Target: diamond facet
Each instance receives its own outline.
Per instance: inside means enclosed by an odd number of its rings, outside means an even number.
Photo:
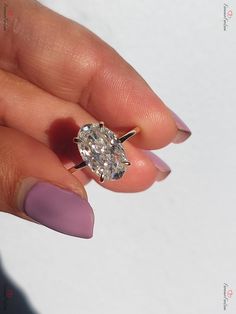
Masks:
[[[126,157],[124,149],[121,143],[115,134],[101,123],[94,124],[87,124],[82,127],[79,131],[77,137],[77,142],[78,148],[82,158],[90,168],[94,172],[100,177],[103,176],[104,180],[116,180],[122,177],[126,171],[129,163]]]

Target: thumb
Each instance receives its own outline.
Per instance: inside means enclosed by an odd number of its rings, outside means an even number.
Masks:
[[[56,155],[47,146],[24,134],[14,129],[0,126],[0,211],[7,212],[28,220],[33,221],[65,234],[85,238],[91,238],[93,233],[94,215],[91,207],[87,200],[87,196],[83,185],[70,173],[65,169]]]

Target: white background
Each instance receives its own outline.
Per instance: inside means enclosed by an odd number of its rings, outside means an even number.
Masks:
[[[116,194],[91,183],[87,188],[90,202],[94,208],[96,217],[94,236],[90,241],[62,235],[39,225],[29,223],[6,214],[0,214],[0,240],[2,265],[9,276],[27,295],[36,313],[54,314],[191,314],[236,313],[236,198],[235,188],[236,174],[235,120],[236,110],[235,77],[236,33],[236,16],[232,17],[227,31],[223,31],[223,1],[216,0],[212,1],[122,0],[73,0],[44,0],[43,3],[90,28],[111,45],[137,69],[159,95],[191,128],[193,135],[186,143],[179,145],[172,144],[156,153],[170,164],[173,172],[165,182],[155,184],[147,191],[135,194]],[[224,313],[223,309],[223,283],[229,284],[234,293]],[[227,1],[236,15],[236,2]]]

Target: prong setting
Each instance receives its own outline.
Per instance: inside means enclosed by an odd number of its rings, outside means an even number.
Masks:
[[[139,128],[137,127],[119,138],[115,133],[105,126],[103,121],[96,123],[84,124],[79,130],[77,137],[73,137],[73,142],[77,144],[81,156],[83,160],[82,162],[69,169],[70,172],[74,172],[78,169],[82,169],[87,166],[98,176],[101,183],[107,180],[118,180],[124,175],[131,163],[127,159],[122,143],[139,132]]]
[[[100,182],[103,183],[105,179],[104,176],[103,172],[100,177]]]
[[[79,143],[80,141],[81,140],[76,137],[74,137],[73,140],[74,143]]]
[[[76,169],[81,169],[86,167],[87,165],[88,164],[84,161],[82,161],[82,162],[74,166]]]
[[[99,122],[99,127],[102,128],[104,127],[104,122],[102,121]]]
[[[128,166],[130,166],[132,164],[128,161],[123,161],[122,163]]]

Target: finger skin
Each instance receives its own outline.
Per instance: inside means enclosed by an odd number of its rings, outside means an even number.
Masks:
[[[142,131],[136,138],[130,140],[137,146],[144,149],[155,149],[165,146],[173,140],[177,132],[176,124],[170,111],[142,78],[110,47],[95,35],[82,26],[63,17],[48,9],[33,2],[24,0],[12,1],[8,5],[14,7],[14,17],[9,23],[9,27],[5,33],[0,35],[0,43],[2,47],[0,67],[21,76],[58,97],[81,105],[93,116],[98,120],[102,120],[110,127],[126,130],[139,125]]]
[[[76,145],[73,140],[81,126],[86,123],[98,122],[82,108],[74,103],[63,100],[51,95],[19,77],[0,70],[0,80],[2,88],[2,96],[0,100],[0,119],[5,126],[16,129],[31,136],[46,145],[54,151],[67,169],[80,162],[81,158]],[[128,141],[124,143],[127,155],[132,165],[122,179],[114,182],[105,182],[102,187],[121,192],[138,192],[146,189],[154,183],[156,179],[157,170],[149,158]],[[82,178],[81,170],[72,175],[80,179],[87,180],[80,183],[88,182],[88,178],[92,176],[95,180],[99,179],[89,171],[83,171],[84,174]]]

